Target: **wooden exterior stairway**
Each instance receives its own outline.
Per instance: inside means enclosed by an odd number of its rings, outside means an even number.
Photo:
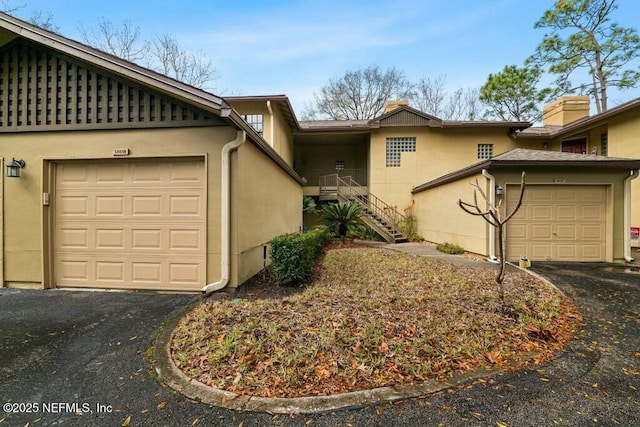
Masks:
[[[374,230],[388,242],[393,243],[407,242],[408,238],[400,231],[399,224],[406,223],[408,219],[397,210],[369,192],[367,188],[360,185],[350,176],[340,176],[336,174],[321,177],[320,182],[320,200],[337,200],[343,202],[351,202],[356,203],[361,206],[363,212],[362,221]]]

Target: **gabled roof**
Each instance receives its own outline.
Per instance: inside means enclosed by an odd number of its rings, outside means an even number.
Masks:
[[[635,99],[612,108],[602,113],[580,119],[563,126],[550,126],[534,127],[524,130],[516,135],[516,138],[551,138],[560,137],[576,131],[589,129],[603,124],[611,118],[635,108],[640,108],[640,98]]]
[[[227,120],[229,124],[234,126],[246,132],[247,138],[251,141],[290,175],[302,184],[302,180],[299,176],[254,129],[250,126],[220,97],[139,65],[52,32],[33,25],[12,16],[0,12],[0,49],[17,38],[22,38],[33,42],[76,59],[89,63],[95,67],[104,70],[132,81],[144,87],[148,87],[206,111],[211,112]]]
[[[531,126],[531,122],[493,121],[451,120],[443,120],[432,115],[423,112],[407,105],[402,105],[369,121],[369,127],[374,128],[396,126],[424,126],[440,128],[509,128],[509,134],[520,130],[525,129]]]
[[[622,170],[633,170],[640,169],[640,160],[603,156],[560,152],[556,151],[536,150],[516,148],[489,159],[481,161],[464,168],[445,175],[413,188],[413,194],[470,176],[478,174],[484,169],[490,170],[494,169],[520,167],[583,167],[591,169]]]
[[[248,96],[226,96],[223,98],[230,103],[259,102],[270,102],[278,107],[280,111],[291,128],[295,130],[300,130],[300,124],[297,119],[294,111],[287,96],[283,94],[281,95],[270,95]]]
[[[443,120],[437,117],[423,112],[407,105],[401,105],[385,113],[370,120],[323,120],[303,121],[299,122],[299,128],[302,132],[343,131],[365,131],[385,127],[421,127],[444,128],[507,128],[509,134],[525,129],[532,125],[528,122],[489,121]]]

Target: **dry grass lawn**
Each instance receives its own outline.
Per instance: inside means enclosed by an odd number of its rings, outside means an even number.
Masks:
[[[451,374],[490,365],[502,369],[516,369],[528,363],[537,364],[549,359],[571,336],[582,318],[570,302],[553,288],[522,272],[509,272],[505,281],[508,312],[503,311],[497,296],[494,271],[482,268],[458,267],[435,260],[382,249],[348,248],[328,250],[313,281],[298,292],[284,297],[239,298],[203,301],[179,322],[171,345],[174,361],[187,375],[203,383],[240,394],[275,397],[292,397],[332,394],[384,386],[407,384],[434,378],[446,379]]]

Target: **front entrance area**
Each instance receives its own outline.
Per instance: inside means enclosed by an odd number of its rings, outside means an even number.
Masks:
[[[607,229],[611,227],[608,213],[608,185],[527,185],[522,206],[518,212],[507,224],[507,259],[512,260],[525,256],[532,260],[545,261],[579,261],[583,262],[610,261],[607,251]],[[507,186],[506,196],[507,209],[510,213],[517,202],[519,186]]]
[[[198,291],[206,282],[206,232],[207,216],[205,163],[203,159],[183,159],[119,159],[84,161],[61,161],[55,163],[55,194],[51,197],[54,219],[52,252],[54,285],[58,287],[83,287]]]

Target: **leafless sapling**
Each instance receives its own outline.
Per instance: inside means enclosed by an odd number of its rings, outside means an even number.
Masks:
[[[500,268],[496,280],[498,287],[499,295],[503,309],[505,305],[503,280],[504,280],[506,260],[506,237],[504,231],[504,226],[516,213],[522,204],[525,187],[525,172],[523,171],[521,177],[520,189],[518,201],[511,213],[507,213],[503,220],[500,211],[502,201],[502,197],[497,203],[490,200],[486,192],[480,187],[477,178],[475,184],[471,184],[474,188],[474,200],[473,204],[464,202],[459,198],[458,203],[459,207],[464,211],[472,215],[482,217],[491,226],[496,228],[498,232],[498,239],[500,259]],[[478,193],[485,202],[487,207],[483,209],[479,206]]]

